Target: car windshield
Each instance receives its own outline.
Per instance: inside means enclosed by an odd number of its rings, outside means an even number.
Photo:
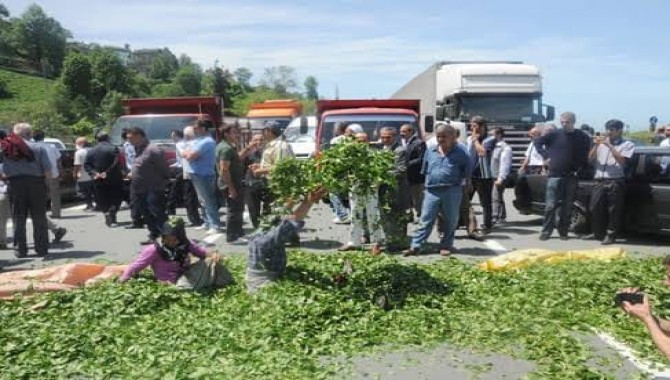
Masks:
[[[539,100],[539,96],[531,94],[526,95],[501,95],[497,96],[487,95],[486,97],[478,96],[464,96],[460,98],[460,116],[461,120],[467,120],[477,115],[482,116],[489,122],[538,122],[543,120],[539,113],[540,107]]]
[[[330,141],[334,136],[334,128],[336,123],[353,124],[353,123],[360,124],[363,128],[364,132],[368,135],[370,141],[377,141],[379,138],[379,130],[383,127],[392,127],[399,133],[400,127],[405,124],[411,124],[417,131],[417,122],[415,117],[411,115],[387,114],[366,115],[356,114],[351,115],[332,115],[326,116],[322,125],[320,140],[320,144],[326,146],[330,143]]]
[[[316,127],[308,127],[307,134],[300,134],[300,127],[288,127],[284,132],[284,137],[286,142],[293,143],[314,143],[316,139]]]
[[[172,115],[168,116],[156,115],[149,115],[147,116],[121,116],[115,123],[111,129],[110,136],[111,143],[115,145],[120,145],[124,142],[121,137],[122,130],[125,128],[138,127],[144,130],[150,142],[159,143],[171,142],[171,132],[176,129],[181,130],[188,126],[193,125],[197,122],[199,116],[188,116]]]

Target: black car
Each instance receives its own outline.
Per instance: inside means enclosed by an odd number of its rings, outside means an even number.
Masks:
[[[628,163],[626,174],[627,190],[624,230],[630,231],[660,234],[670,234],[670,147],[638,146]],[[523,214],[532,214],[543,215],[544,209],[546,182],[546,175],[525,175],[526,181],[517,181],[515,189],[518,198],[514,201],[515,207]],[[578,188],[572,210],[571,229],[577,233],[588,233],[591,225],[589,207],[594,171],[593,167],[589,167],[580,176]]]

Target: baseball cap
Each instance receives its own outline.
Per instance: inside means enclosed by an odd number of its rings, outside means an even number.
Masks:
[[[623,122],[617,119],[612,119],[608,121],[607,121],[605,125],[605,129],[609,130],[612,129],[621,130],[625,127],[624,126]]]

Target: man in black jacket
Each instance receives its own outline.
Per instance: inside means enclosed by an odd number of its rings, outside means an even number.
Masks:
[[[108,227],[115,227],[117,224],[116,215],[122,201],[122,194],[123,178],[121,168],[119,161],[119,149],[109,142],[109,135],[103,132],[97,135],[98,144],[88,151],[84,167],[85,169],[94,180],[96,203],[105,216],[105,222]]]
[[[416,218],[420,219],[423,199],[423,194],[425,177],[421,172],[426,146],[425,142],[420,139],[414,128],[411,124],[403,124],[400,129],[400,134],[407,153],[407,180],[409,184],[409,189],[411,205],[414,209]]]

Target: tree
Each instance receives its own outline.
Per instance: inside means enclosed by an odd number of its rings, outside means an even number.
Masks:
[[[149,73],[149,78],[167,83],[171,81],[179,68],[179,63],[177,59],[169,49],[165,48],[157,52],[151,59],[151,67]]]
[[[244,67],[240,67],[235,70],[233,74],[235,77],[236,81],[246,89],[251,89],[250,81],[253,75],[253,74],[248,68]]]
[[[175,83],[162,83],[155,85],[152,89],[151,95],[158,98],[165,97],[177,97],[186,95],[182,87]]]
[[[13,42],[19,53],[23,57],[31,61],[35,68],[39,70],[45,75],[50,75],[59,74],[62,66],[65,55],[67,38],[71,38],[71,34],[67,29],[63,28],[59,22],[45,14],[42,8],[35,4],[31,4],[28,8],[21,16],[13,22],[12,32],[13,34]]]
[[[0,19],[5,18],[9,18],[10,14],[10,13],[4,4],[0,3]]]
[[[106,94],[100,105],[102,121],[106,126],[111,124],[120,116],[124,113],[124,109],[121,101],[125,98],[125,95],[119,92],[112,90]]]
[[[263,76],[260,82],[261,85],[272,89],[282,97],[287,96],[289,92],[297,88],[297,75],[293,67],[280,65],[268,68],[265,69]]]
[[[309,76],[305,79],[304,84],[304,85],[306,92],[306,96],[308,100],[318,100],[318,80],[313,76]]]
[[[92,71],[92,66],[87,56],[78,53],[74,53],[67,56],[64,62],[60,80],[65,87],[66,92],[68,99],[73,99],[78,96],[91,97],[91,82],[93,78]]]
[[[193,63],[192,59],[186,54],[181,54],[179,58],[178,63],[179,67],[182,67],[192,65]]]
[[[131,90],[131,82],[130,73],[119,56],[114,51],[107,49],[96,49],[91,53],[92,71],[93,75],[92,90],[92,103],[97,106],[110,91],[114,91],[122,93],[129,93]]]
[[[0,3],[0,55],[8,56],[12,56],[15,50],[11,44],[11,40],[12,24],[9,20],[10,13],[4,4]]]
[[[187,66],[181,67],[178,71],[175,77],[174,83],[183,89],[185,95],[195,96],[200,95],[202,87],[202,83],[203,75],[202,70],[199,65],[193,64]]]

